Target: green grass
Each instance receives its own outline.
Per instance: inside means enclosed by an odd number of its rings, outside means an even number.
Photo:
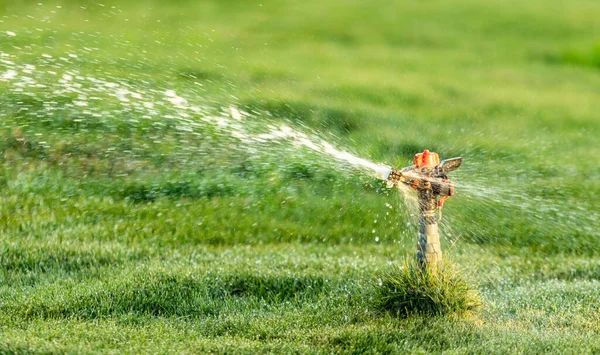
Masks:
[[[596,205],[600,197],[600,96],[598,3],[590,0],[565,1],[367,1],[199,1],[49,1],[0,2],[0,76],[14,64],[19,67],[18,78],[33,77],[46,86],[21,90],[8,80],[0,83],[0,353],[94,352],[341,353],[590,353],[599,352],[600,213]],[[445,254],[472,277],[483,302],[481,309],[468,315],[394,317],[378,311],[378,277],[414,253],[416,241],[414,210],[378,181],[339,166],[312,152],[277,145],[250,151],[212,125],[181,126],[181,112],[164,102],[166,90],[173,90],[211,115],[233,105],[256,114],[248,125],[259,132],[268,122],[285,122],[373,160],[401,167],[409,164],[413,154],[428,148],[444,157],[463,156],[466,163],[452,175],[457,194],[445,204],[441,229]],[[105,86],[108,81],[142,95],[153,108],[134,106],[142,100],[125,102]],[[64,73],[83,86],[59,90]],[[36,65],[30,73],[22,71],[24,64]]]

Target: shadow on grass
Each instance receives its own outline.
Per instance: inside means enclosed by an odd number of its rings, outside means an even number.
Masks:
[[[541,56],[541,59],[547,63],[552,64],[571,65],[591,68],[600,69],[600,42],[595,45],[587,48],[572,48],[553,53],[549,53]]]
[[[329,287],[325,279],[319,276],[282,275],[260,276],[247,273],[235,273],[198,276],[193,275],[158,273],[138,274],[126,279],[111,280],[101,284],[79,286],[69,290],[56,290],[56,294],[29,298],[20,303],[14,303],[10,308],[2,311],[19,317],[32,318],[71,318],[92,319],[133,314],[140,316],[175,317],[195,317],[210,316],[242,310],[247,308],[260,309],[264,305],[305,300],[319,296],[328,291]]]

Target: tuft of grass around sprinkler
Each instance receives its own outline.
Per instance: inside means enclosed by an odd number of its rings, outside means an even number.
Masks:
[[[457,268],[447,261],[437,266],[438,270],[434,270],[430,268],[423,269],[416,260],[407,258],[401,266],[394,266],[392,270],[386,272],[380,276],[375,300],[377,310],[401,317],[413,314],[430,315],[438,315],[461,314],[476,310],[481,306],[481,301],[478,293]]]
[[[478,308],[480,303],[478,294],[451,264],[443,261],[436,211],[441,209],[445,201],[454,194],[454,186],[446,174],[458,168],[462,162],[462,158],[448,159],[440,162],[438,154],[425,149],[424,153],[415,154],[414,165],[400,170],[392,169],[387,178],[390,187],[396,185],[406,185],[418,192],[419,218],[419,227],[416,260],[407,260],[402,267],[398,267],[383,275],[378,292],[377,302],[379,308],[397,315],[406,315],[412,313],[443,314],[460,313]]]

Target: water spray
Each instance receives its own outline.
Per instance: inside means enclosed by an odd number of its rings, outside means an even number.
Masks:
[[[435,270],[435,266],[442,263],[442,253],[438,229],[438,218],[435,211],[441,210],[446,200],[454,194],[454,185],[448,178],[446,174],[458,168],[464,160],[460,157],[454,158],[441,161],[437,153],[426,150],[422,153],[415,154],[414,165],[398,170],[392,168],[387,178],[388,183],[392,186],[403,184],[418,192],[419,221],[417,260],[421,268]]]

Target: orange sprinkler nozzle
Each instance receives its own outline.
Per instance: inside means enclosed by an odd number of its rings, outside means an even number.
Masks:
[[[416,167],[423,168],[432,168],[437,167],[440,163],[440,159],[438,154],[434,152],[429,152],[431,151],[425,149],[423,153],[417,153],[414,158],[414,163]]]

